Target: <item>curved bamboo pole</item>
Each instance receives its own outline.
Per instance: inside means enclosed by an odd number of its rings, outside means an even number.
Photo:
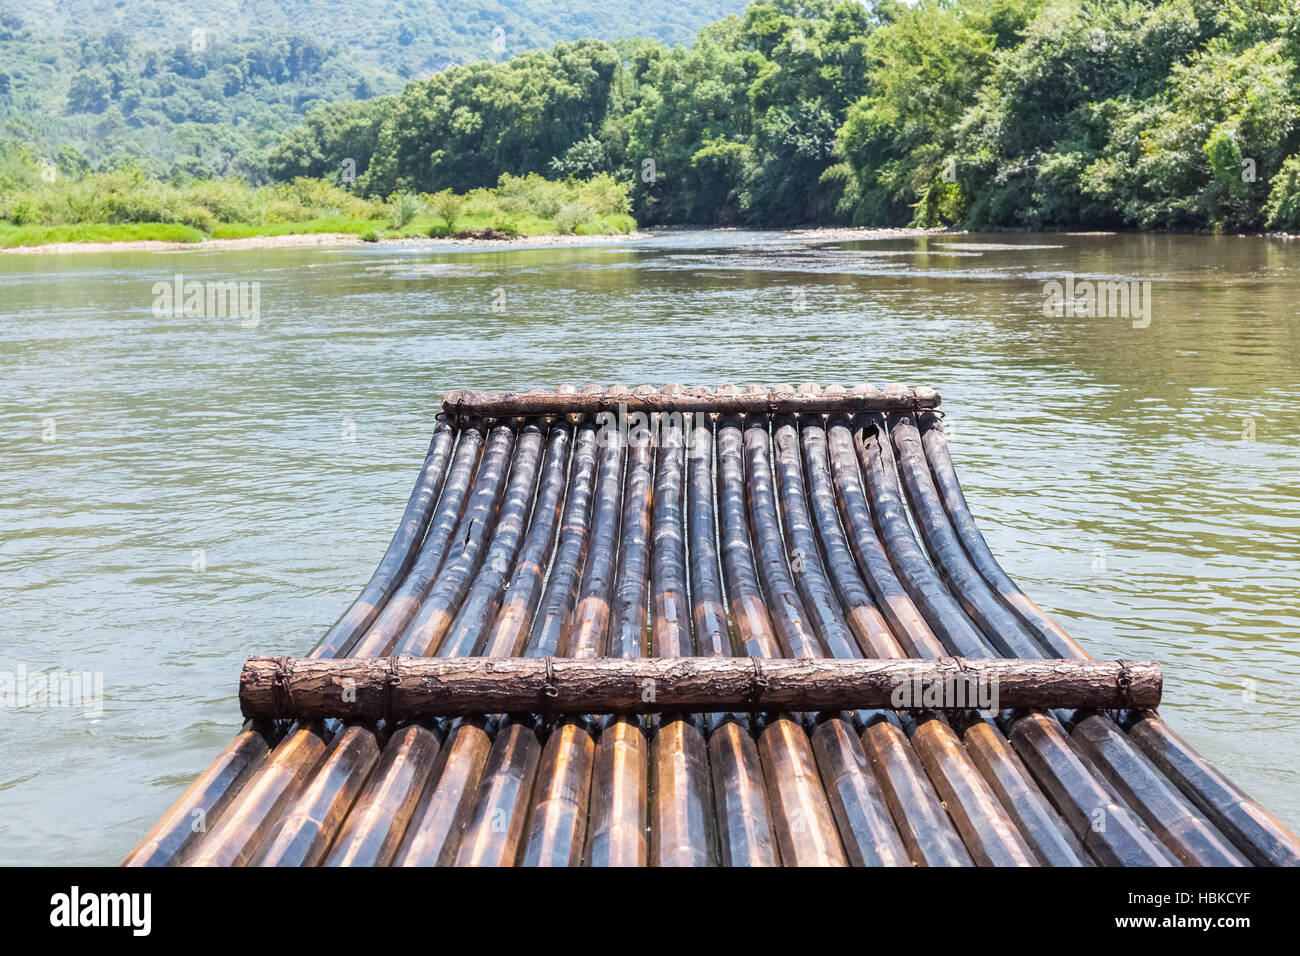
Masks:
[[[248,862],[253,855],[248,848],[263,839],[278,823],[288,802],[310,777],[311,772],[323,755],[325,728],[304,728],[294,725],[289,728],[286,737],[222,815],[221,823],[198,842],[193,861],[196,865],[225,861],[241,865]],[[443,499],[457,496],[461,480],[468,483],[469,473],[475,464],[482,468],[477,446],[483,440],[477,428],[465,428],[457,447],[465,446],[461,469],[449,474],[443,489]],[[442,534],[441,528],[449,523],[451,512],[461,513],[460,502],[443,507],[441,501],[427,535]],[[283,787],[283,800],[269,801],[262,795],[265,788]],[[364,638],[353,646],[350,653],[354,656],[366,646]]]
[[[308,657],[346,657],[354,641],[364,633],[386,605],[413,565],[419,548],[434,517],[434,508],[442,494],[457,434],[440,415],[420,474],[395,533],[384,556],[359,596],[324,636]]]
[[[470,490],[480,466],[484,441],[483,432],[477,428],[463,431],[435,512],[418,556],[398,589],[372,624],[349,649],[348,656],[365,657],[382,655],[396,641],[418,610],[442,567],[453,535],[460,521]]]
[[[721,863],[725,866],[775,866],[779,862],[763,772],[747,716],[712,714],[707,746],[713,789]],[[733,649],[725,604],[717,543],[717,523],[715,517],[714,436],[706,418],[698,415],[687,428],[688,470],[687,492],[689,579],[696,650],[700,657],[731,657]]]
[[[444,558],[443,565],[418,610],[391,647],[378,652],[404,656],[425,656],[435,653],[452,622],[455,612],[478,571],[508,490],[515,494],[517,504],[527,505],[540,451],[540,440],[529,443],[518,458],[518,467],[512,467],[516,433],[508,424],[493,426],[489,433],[478,474]],[[512,480],[507,483],[508,471]]]
[[[493,741],[497,721],[479,717],[455,720],[393,861],[398,866],[446,866],[454,863],[475,802]],[[521,650],[540,597],[545,573],[555,546],[555,530],[560,518],[567,483],[572,430],[565,421],[552,424],[538,480],[539,486],[527,535],[519,551],[495,622],[481,653],[485,656],[513,656]],[[469,641],[446,641],[438,650],[441,657],[468,645]],[[494,557],[489,556],[479,578],[495,583]]]
[[[1177,862],[1108,783],[1081,760],[1069,744],[1060,723],[1046,715],[1032,712],[1006,724],[1006,735],[1062,817],[1099,862],[1122,862],[1128,865],[1169,865]],[[874,518],[898,573],[924,615],[958,656],[987,656],[994,651],[968,619],[925,558],[906,521],[898,488],[897,470],[887,440],[881,440],[884,422],[869,418],[855,434],[855,444],[866,478]]]
[[[1247,861],[1113,724],[1110,718],[1096,713],[1077,715],[1072,737],[1098,770],[1181,862],[1190,865],[1244,865]],[[922,535],[941,570],[974,619],[978,621],[994,645],[1010,657],[1042,657],[1045,653],[1020,623],[1018,618],[997,598],[971,564],[944,511],[926,459],[914,418],[906,413],[891,419],[890,434],[898,453],[901,474]],[[992,638],[995,629],[1001,640]]]
[[[541,436],[534,428],[518,442],[510,426],[500,425],[490,432],[476,476],[449,544],[445,546],[443,564],[422,605],[411,618],[413,625],[436,594],[457,588],[463,594],[469,574],[473,574],[484,548],[513,554],[523,516],[531,500]],[[387,729],[389,735],[376,764],[328,850],[323,865],[390,865],[435,767],[441,750],[441,733],[431,724],[418,721]],[[478,578],[491,577],[492,571],[484,567]],[[495,523],[496,515],[505,511],[505,523]],[[412,649],[428,652],[426,647],[419,646]],[[510,478],[506,484],[507,462]],[[482,543],[491,534],[490,544]]]
[[[807,499],[812,511],[816,532],[812,537],[814,543],[820,541],[825,567],[839,597],[848,624],[864,656],[876,658],[904,657],[908,655],[877,607],[858,569],[846,536],[840,525],[833,479],[829,467],[826,429],[819,417],[801,420],[799,437],[802,447],[804,472],[807,478]],[[792,521],[787,527],[795,527]]]
[[[440,415],[418,478],[396,531],[373,574],[356,599],[310,652],[309,657],[342,657],[381,612],[414,562],[422,539],[434,515],[457,434]],[[268,747],[277,741],[270,732],[247,728],[228,745],[124,859],[122,866],[175,866],[207,833],[208,822],[223,815],[252,775],[262,766]]]
[[[816,770],[816,761],[801,714],[767,715],[759,732],[759,751],[769,791],[769,798],[783,863],[789,865],[847,866],[848,860],[836,824],[834,811]],[[778,508],[773,483],[768,434],[765,421],[748,421],[743,432],[743,467],[747,512],[753,539],[758,545],[753,557],[782,650],[790,657],[826,657],[823,645],[812,628],[789,567],[778,521]],[[724,437],[720,429],[719,454],[727,458],[729,479],[736,469],[736,428],[728,426]]]
[[[515,565],[535,498],[542,456],[543,436],[541,427],[532,423],[520,429],[516,442],[516,451],[504,497],[491,541],[483,556],[481,565],[462,603],[449,608],[454,615],[445,635],[436,646],[439,657],[460,657],[476,655],[483,644],[490,624],[496,617],[506,590],[507,581]]]
[[[480,721],[457,722],[451,731],[455,734],[454,753],[448,753],[439,777],[431,779],[408,828],[415,834],[405,841],[400,861],[404,865],[426,865],[452,861],[457,865],[511,865],[515,860],[540,744],[531,718],[521,717],[499,721],[495,735],[485,735]],[[517,452],[511,480],[532,488],[538,481],[539,441],[525,442],[522,463]],[[532,494],[515,490],[506,533],[511,550],[517,554],[517,541]],[[500,567],[478,566],[474,584],[497,589]],[[443,645],[436,652],[438,657],[465,656],[480,639]],[[553,472],[541,478],[554,494],[559,494]],[[594,440],[589,431],[580,435],[581,447],[589,447]],[[552,469],[564,459],[551,457]],[[494,773],[503,774],[496,782],[488,776]],[[584,516],[586,501],[580,502]],[[573,468],[581,462],[576,456]]]
[[[593,760],[587,836],[583,853],[583,864],[591,866],[645,866],[648,861],[648,770],[649,748],[640,718],[615,717],[603,720]],[[631,442],[628,449],[617,573],[607,651],[610,657],[643,657],[646,638],[654,451],[649,442]]]
[[[854,441],[846,419],[832,419],[827,435],[827,449],[830,459],[838,509],[847,532],[848,542],[865,580],[893,634],[910,657],[938,657],[946,655],[946,650],[925,619],[898,577],[876,532],[854,449]]]
[[[718,863],[716,833],[705,738],[702,729],[703,719],[697,715],[663,716],[659,720],[650,746],[650,863],[656,866],[712,866]],[[683,497],[686,465],[685,442],[680,416],[657,417],[655,432],[660,437],[654,482],[651,581],[651,646],[656,657],[692,656],[694,652],[691,612],[687,591]]]
[[[524,652],[526,656],[542,657],[555,655],[562,640],[570,627],[588,542],[588,521],[598,461],[597,431],[593,423],[584,423],[577,429],[567,494],[558,542],[554,549],[550,573]]]
[[[1255,801],[1228,780],[1170,730],[1154,712],[1138,713],[1128,728],[1129,738],[1250,860],[1258,865],[1300,865],[1300,839]],[[1089,658],[1087,652],[1054,620],[1040,609],[1008,576],[994,557],[972,516],[953,467],[939,416],[923,412],[919,417],[926,457],[952,524],[969,557],[989,585],[1011,608],[1054,656]]]
[[[853,437],[845,419],[833,419],[827,432],[826,450],[829,455],[838,509],[846,527],[851,549],[901,643],[912,657],[933,658],[945,656],[946,650],[930,628],[895,573],[874,527],[858,467]],[[1038,787],[1031,773],[1021,762],[993,722],[977,722],[961,732],[970,758],[1045,863],[1055,866],[1092,865],[1092,859]],[[820,452],[814,437],[810,452]]]
[[[561,721],[550,729],[537,771],[520,863],[527,866],[574,866],[581,862],[587,826],[588,803],[595,747],[587,719],[580,717]],[[597,657],[609,639],[611,588],[616,569],[616,556],[623,485],[624,447],[616,434],[601,451],[588,548],[572,625],[558,648],[559,656],[587,658]]]
[[[1012,815],[996,797],[945,718],[929,714],[912,714],[903,721],[913,745],[973,858],[982,865],[1025,866],[1041,864],[1042,858],[1034,851]],[[791,424],[785,441],[802,445],[803,457],[792,449],[795,466],[801,461],[808,476],[808,496],[816,514],[816,530],[804,546],[816,549],[818,544],[837,559],[827,561],[834,577],[835,590],[843,600],[847,594],[859,602],[857,619],[863,623],[863,650],[879,658],[900,658],[906,655],[871,602],[838,522],[831,473],[827,463],[828,446],[823,423],[818,418],[804,419],[796,437]],[[800,500],[796,495],[789,512],[796,514]],[[798,521],[791,519],[786,527],[795,527]]]
[[[546,455],[541,468],[540,485],[527,533],[486,644],[481,653],[485,657],[516,656],[523,651],[532,621],[540,600],[546,575],[556,544],[556,530],[561,518],[568,481],[568,468],[573,435],[569,423],[561,421],[552,425],[548,437]]]

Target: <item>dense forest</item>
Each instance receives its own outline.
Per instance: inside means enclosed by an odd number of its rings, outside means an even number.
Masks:
[[[370,102],[318,108],[270,155],[274,175],[336,175],[346,159],[356,167],[358,189],[380,195],[402,187],[431,191],[488,185],[504,172],[584,175],[605,170],[634,183],[634,212],[642,222],[774,225],[815,222],[1026,227],[1300,229],[1300,94],[1296,74],[1300,21],[1294,0],[921,0],[912,6],[893,0],[769,0],[704,28],[690,47],[644,41],[567,43],[503,61],[457,67]]]
[[[329,46],[336,39],[232,42],[202,73],[214,91],[193,101],[237,127],[260,109],[302,112],[302,121],[273,143],[253,139],[222,168],[196,139],[169,175],[237,172],[256,182],[320,178],[370,199],[494,187],[504,175],[584,180],[601,173],[631,186],[631,210],[642,224],[738,224],[768,226],[815,223],[989,227],[1300,230],[1300,14],[1292,0],[878,0],[761,0],[704,27],[689,44],[668,45],[660,39],[576,40],[443,69],[384,94],[383,58]],[[168,97],[185,97],[183,85],[164,96],[153,79],[199,68],[190,55],[125,51],[120,72],[83,66],[70,77],[68,97],[89,121],[128,126],[129,89],[149,91],[129,112],[187,118],[169,134],[184,143],[196,118]],[[684,23],[682,8],[632,4],[644,16]],[[90,63],[114,63],[103,38],[84,46]],[[65,147],[59,168],[87,165],[87,157]],[[14,81],[0,72],[0,98],[13,95]],[[411,54],[416,72],[441,64]],[[567,11],[600,6],[564,2]]]
[[[240,176],[264,181],[267,150],[314,106],[398,92],[408,83],[465,62],[503,59],[524,51],[582,37],[615,38],[640,35],[666,42],[688,42],[698,27],[744,7],[744,0],[681,0],[667,17],[661,4],[648,0],[368,0],[206,0],[200,3],[159,0],[5,0],[0,6],[0,141],[28,143],[43,156],[56,155],[65,169],[110,168],[130,158],[156,175]]]

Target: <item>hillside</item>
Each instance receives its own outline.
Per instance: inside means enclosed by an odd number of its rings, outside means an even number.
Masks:
[[[603,39],[643,36],[669,43],[688,43],[701,26],[744,8],[744,0],[682,0],[666,17],[664,5],[643,0],[614,3],[591,0],[499,2],[495,0],[380,0],[364,3],[335,0],[215,0],[207,3],[106,0],[6,0],[0,12],[0,138],[56,158],[65,169],[105,166],[123,157],[142,157],[152,172],[262,176],[265,150],[314,106],[397,92],[410,80],[427,77],[457,63],[504,59],[521,52],[584,37]]]

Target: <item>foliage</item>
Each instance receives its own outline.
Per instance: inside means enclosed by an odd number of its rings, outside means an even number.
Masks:
[[[21,34],[33,52],[0,72],[0,105],[24,102],[0,128],[0,214],[12,222],[80,222],[85,215],[144,216],[209,231],[233,220],[270,226],[304,215],[377,219],[390,230],[617,230],[627,215],[646,223],[783,225],[832,222],[928,226],[1249,230],[1300,227],[1300,20],[1293,0],[759,0],[702,28],[688,47],[650,39],[578,40],[441,69],[396,91],[371,54],[389,43],[374,31],[348,53],[329,43],[359,25],[353,10],[338,10],[345,23],[322,25],[326,40],[273,32],[259,40],[220,42],[198,57],[181,47],[134,47],[126,35],[89,36],[69,48],[40,39],[30,26],[0,19],[0,45]],[[52,168],[73,181],[116,174],[137,133],[167,123],[169,145],[133,167],[169,179],[168,189],[87,188],[53,197],[33,171]],[[381,2],[377,21],[399,24],[395,43],[409,54],[431,34],[400,9]],[[267,176],[294,189],[336,187],[337,195],[300,198],[251,190]],[[40,70],[63,76],[59,97],[39,105],[30,95]],[[95,139],[94,151],[82,151],[46,133],[74,128]],[[740,4],[716,0],[686,6],[726,14]],[[230,136],[216,132],[240,112],[251,117]],[[212,169],[241,182],[199,186]],[[531,1],[519,13],[552,23]],[[416,61],[398,51],[401,78]],[[310,0],[287,0],[301,14]]]
[[[153,180],[140,167],[128,164],[109,171],[43,178],[43,167],[13,150],[0,155],[0,246],[79,241],[114,241],[139,238],[162,238],[185,241],[299,233],[349,233],[376,238],[413,235],[448,236],[460,231],[505,235],[585,232],[593,235],[633,232],[628,185],[604,173],[586,180],[549,181],[535,173],[519,178],[504,173],[497,186],[456,194],[447,189],[431,196],[402,190],[384,201],[360,197],[328,181],[306,177],[258,187],[241,180]]]
[[[98,168],[109,168],[125,157],[136,160],[156,175],[239,176],[262,182],[266,177],[327,176],[338,170],[317,168],[313,155],[289,148],[267,165],[267,150],[319,105],[362,100],[398,93],[406,83],[476,60],[497,60],[535,48],[581,37],[647,36],[666,42],[686,42],[699,26],[743,7],[744,0],[683,0],[665,17],[661,5],[645,1],[612,4],[601,0],[566,0],[561,9],[549,0],[458,0],[454,3],[415,3],[410,0],[213,0],[201,5],[152,0],[106,3],[99,0],[6,0],[0,10],[0,127],[13,118],[32,123],[30,137],[47,156],[61,145],[72,146]],[[355,128],[329,130],[365,167],[376,130],[361,121]]]

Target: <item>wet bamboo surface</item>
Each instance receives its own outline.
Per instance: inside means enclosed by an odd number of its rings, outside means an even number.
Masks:
[[[437,428],[397,532],[369,583],[308,656],[899,658],[977,657],[1088,658],[1082,646],[1018,588],[989,551],[957,481],[931,389],[805,387],[570,387],[513,397],[461,397]],[[457,719],[248,724],[130,853],[123,865],[1075,865],[1297,865],[1300,840],[1193,751],[1153,711],[888,711],[781,713],[764,711],[760,695],[743,713],[604,717],[551,715],[543,693],[529,712]],[[598,415],[621,405],[645,412],[623,434]]]

